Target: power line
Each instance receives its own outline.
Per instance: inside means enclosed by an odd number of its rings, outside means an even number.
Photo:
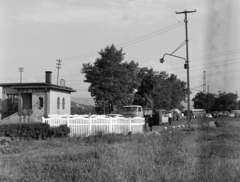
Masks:
[[[200,57],[197,57],[197,59],[193,58],[192,57],[191,62],[193,62],[206,59],[219,57],[233,54],[237,54],[240,53],[240,51],[236,52],[235,50],[235,52],[223,53],[225,54],[221,53],[210,55],[207,56],[209,57],[204,56]],[[177,61],[168,61],[171,63],[183,64],[181,62]],[[160,65],[157,63],[153,64],[149,64],[152,65]],[[219,60],[218,62],[220,62]],[[200,59],[201,58],[203,59]]]
[[[68,77],[66,78],[74,77],[79,76],[77,77],[82,76],[80,77],[84,76],[84,75],[80,73],[75,73],[77,74],[63,74],[62,77]],[[216,67],[216,65],[208,67],[207,67],[196,69],[192,69],[192,71],[194,71],[206,69]],[[237,62],[230,63],[219,65],[217,66],[227,66],[227,65],[239,63],[239,61]],[[37,77],[33,77],[36,79],[41,78],[41,79],[45,77],[43,76],[35,76]],[[176,68],[178,69],[173,69],[173,71],[178,70],[183,68]],[[192,66],[192,67],[203,66],[201,65],[197,65],[196,66]],[[179,71],[181,72],[177,72],[177,73],[181,73],[185,71]],[[236,59],[231,59],[234,60],[238,60]],[[223,62],[227,62],[225,61],[220,61]],[[205,65],[209,65],[207,64],[202,64]],[[53,71],[56,71],[57,67],[56,69]],[[55,77],[57,76],[52,76]],[[230,61],[229,59],[228,61]],[[218,63],[217,61],[216,63]]]
[[[238,63],[236,64],[240,63],[239,61],[237,62],[236,62],[225,64],[219,65],[215,66],[217,65],[201,68],[197,69],[193,69],[192,71],[203,70],[203,69],[214,68],[212,67],[216,68],[214,67],[226,66],[231,64],[235,64]],[[177,72],[180,73],[185,71],[179,71],[181,72]],[[238,58],[236,59],[232,59],[235,60],[240,59]],[[200,65],[196,65],[198,66],[202,66]],[[192,67],[196,67],[196,66],[192,66]],[[172,69],[175,70],[177,69]],[[223,60],[222,62],[224,62]],[[226,62],[226,61],[225,60],[225,62]],[[204,65],[204,64],[203,63],[203,65]],[[207,64],[206,63],[206,65],[207,65]],[[179,68],[178,67],[178,69],[179,69]]]
[[[198,88],[204,86],[202,85],[199,86],[191,88],[190,89]]]
[[[134,42],[133,43],[122,46],[123,47],[127,47],[131,45],[134,45],[135,44],[143,41],[151,38],[166,32],[175,28],[181,25],[178,25],[176,26],[164,31],[152,36],[147,37],[147,38]],[[116,46],[119,47],[119,46],[120,45]]]
[[[161,9],[165,9],[167,11],[168,11],[172,12],[173,10],[167,9],[166,8],[168,7],[162,7],[156,6],[152,7],[154,6],[144,6],[146,5],[150,5],[139,1],[138,0],[137,4],[135,3],[131,3],[131,0],[130,2],[129,0],[128,5],[132,5],[146,8],[159,9],[157,10]],[[126,4],[126,3],[122,1],[112,0],[111,1],[109,0],[108,1],[116,3]],[[174,9],[175,11],[176,9],[176,7],[174,7]],[[179,7],[178,9],[180,9]]]
[[[130,45],[132,45],[145,40],[149,39],[158,35],[164,33],[173,29],[181,25],[183,23],[178,23],[171,25],[162,29],[156,31],[145,35],[129,41],[119,44],[116,45],[116,47],[121,47],[119,46],[126,47]],[[98,51],[94,51],[92,52],[88,52],[90,53],[83,54],[76,56],[61,58],[64,60],[71,60],[84,58],[91,57],[97,55],[98,55]]]

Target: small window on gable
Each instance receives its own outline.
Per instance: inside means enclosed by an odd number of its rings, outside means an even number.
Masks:
[[[58,96],[57,101],[57,109],[60,109],[60,98]]]
[[[62,101],[62,109],[65,109],[65,98],[63,98]]]
[[[43,108],[43,97],[39,97],[38,100],[38,106],[40,109]]]

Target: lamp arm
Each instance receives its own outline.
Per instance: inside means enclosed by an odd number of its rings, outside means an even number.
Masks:
[[[165,56],[166,55],[167,55],[175,57],[182,59],[184,59],[187,63],[187,60],[185,58],[181,57],[171,54],[166,53],[164,54],[162,60]]]

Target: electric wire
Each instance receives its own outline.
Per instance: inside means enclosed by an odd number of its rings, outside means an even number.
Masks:
[[[126,47],[130,45],[136,44],[137,43],[151,38],[160,34],[164,33],[173,29],[181,25],[181,23],[178,23],[171,25],[162,29],[156,31],[143,36],[137,38],[120,44],[117,44],[116,47],[121,47],[119,46]],[[87,54],[82,54],[77,56],[73,56],[69,57],[61,58],[63,60],[71,60],[84,58],[89,57],[91,57],[95,55],[98,55],[98,51],[92,51],[94,52],[85,53]]]
[[[139,1],[134,3],[130,3],[132,2],[130,1],[129,0],[128,5],[143,7],[145,8],[149,8],[154,9],[161,10],[159,9],[171,12],[173,12],[172,8],[170,9],[168,8],[167,10],[167,7],[153,6],[147,6],[145,5],[150,5]],[[122,4],[126,4],[126,3],[122,1],[113,0],[109,0],[107,1],[116,3],[120,4],[118,3]],[[176,8],[173,9],[176,10]],[[179,7],[178,9],[180,9]]]
[[[181,45],[177,47],[177,49],[172,52],[171,55],[173,54],[178,50],[184,45],[186,44],[186,41],[184,41]]]

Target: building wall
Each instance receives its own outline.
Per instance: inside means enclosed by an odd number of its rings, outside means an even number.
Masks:
[[[49,109],[49,113],[47,114],[56,114],[61,115],[66,114],[70,114],[71,104],[71,94],[66,92],[55,91],[51,90],[49,94],[49,105],[50,103]],[[57,101],[58,97],[60,99],[59,110],[57,107]],[[63,107],[63,97],[65,100],[65,106],[63,110]]]
[[[42,118],[42,117],[46,117],[50,114],[60,114],[58,115],[66,114],[70,114],[71,106],[71,93],[59,91],[51,90],[48,92],[31,92],[32,97],[31,98],[31,99],[27,98],[27,103],[29,103],[29,106],[31,106],[33,113],[30,117],[30,122],[41,122]],[[3,104],[2,109],[3,113],[10,115],[14,113],[7,113],[7,94],[18,94],[17,90],[9,88],[3,88],[2,102]],[[20,109],[24,109],[24,105],[24,101],[18,103],[22,106],[19,106]],[[39,98],[41,98],[43,102],[42,107],[39,107]],[[25,96],[19,93],[21,99],[26,99]],[[59,104],[59,109],[57,106],[57,101],[58,97],[60,101]],[[11,117],[10,120],[14,119],[14,123],[16,119],[16,123],[17,122],[16,118]],[[63,107],[63,97],[65,100],[65,104],[63,109]],[[25,109],[30,108],[26,107]]]
[[[42,118],[45,114],[45,107],[47,107],[47,103],[45,102],[45,98],[47,94],[46,92],[36,92],[32,93],[32,107],[33,113],[30,118],[31,121],[38,122],[38,121],[41,122]],[[40,107],[40,99],[38,98],[42,98],[44,102],[43,103],[43,107]]]

